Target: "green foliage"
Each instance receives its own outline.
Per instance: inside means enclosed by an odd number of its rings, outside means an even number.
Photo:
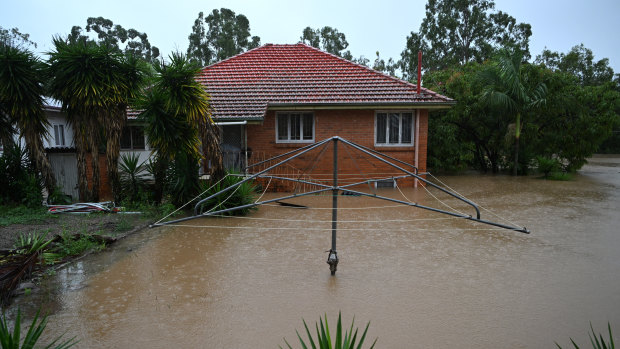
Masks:
[[[549,176],[548,180],[549,179],[551,180],[562,181],[569,181],[573,179],[573,175],[569,173],[563,172],[552,172]]]
[[[551,173],[559,171],[561,167],[561,163],[556,159],[542,156],[539,156],[536,158],[538,166],[538,171],[544,175],[544,178],[548,178]]]
[[[582,44],[574,46],[568,53],[559,53],[545,49],[541,54],[536,57],[535,63],[539,63],[553,70],[568,73],[576,77],[581,85],[586,86],[598,86],[612,81],[614,74],[613,70],[609,65],[609,59],[604,58],[595,62],[593,52]]]
[[[351,349],[355,348],[360,349],[365,341],[370,322],[366,326],[364,331],[358,341],[358,328],[354,328],[354,318],[348,331],[345,327],[344,334],[343,332],[340,311],[333,345],[332,344],[332,337],[330,332],[326,314],[324,317],[325,321],[323,324],[323,319],[320,319],[320,329],[318,323],[315,323],[316,333],[316,337],[313,337],[305,321],[302,318],[308,339],[306,343],[297,330],[296,332],[302,348],[308,348],[308,345],[314,349],[318,348],[323,349]],[[289,349],[293,348],[284,337],[285,343]],[[372,349],[375,345],[377,340],[376,338],[370,347]]]
[[[40,252],[46,248],[54,239],[46,239],[47,233],[31,233],[25,234],[21,233],[18,238],[15,244],[15,249],[21,254],[31,254],[36,252]]]
[[[300,41],[314,47],[335,55],[349,59],[353,58],[349,50],[343,51],[349,46],[345,34],[340,32],[335,28],[328,26],[318,29],[313,29],[310,27],[306,27],[303,31]]]
[[[26,206],[21,205],[19,206],[0,206],[0,210],[2,211],[2,215],[0,215],[0,226],[5,226],[13,224],[26,224],[37,223],[45,221],[45,220],[57,216],[51,216],[47,213],[47,209],[41,206],[33,208],[26,207]]]
[[[125,153],[120,156],[119,167],[121,190],[121,194],[131,202],[135,202],[140,199],[139,195],[146,187],[146,175],[145,162],[140,162],[140,158],[138,154],[134,153]]]
[[[49,161],[45,155],[42,138],[46,136],[49,123],[43,110],[43,99],[45,78],[44,73],[44,63],[30,51],[17,47],[0,44],[0,127],[0,141],[6,145],[13,143],[12,135],[18,129],[20,137],[25,143],[29,159],[36,174],[41,173],[47,189],[51,192],[55,186],[55,182]]]
[[[105,248],[105,244],[96,241],[93,237],[82,234],[74,235],[65,232],[61,236],[61,240],[54,245],[53,252],[59,255],[61,258],[80,255],[89,250],[99,251]]]
[[[82,42],[97,42],[98,44],[110,46],[117,52],[140,57],[146,61],[152,63],[158,60],[159,54],[159,48],[150,45],[147,34],[133,29],[126,29],[117,24],[115,25],[111,20],[101,17],[89,17],[85,28],[86,36],[81,27],[77,26],[72,27],[68,40],[73,43]]]
[[[592,324],[590,323],[591,332],[588,333],[591,344],[593,349],[614,349],[615,347],[611,327],[609,322],[608,325],[609,341],[607,342],[604,338],[602,334],[597,335],[593,328]],[[570,340],[575,349],[579,349],[580,348],[571,337]],[[561,349],[563,348],[556,342],[556,346]]]
[[[0,45],[3,45],[17,47],[25,47],[32,46],[37,47],[36,43],[30,40],[30,35],[26,33],[21,33],[18,28],[6,29],[0,26]]]
[[[21,337],[21,311],[18,309],[12,332],[10,328],[5,314],[0,321],[0,344],[3,349],[31,349],[35,347],[47,325],[47,316],[44,316],[39,320],[40,311],[37,312],[23,339]],[[58,343],[62,339],[62,335],[43,348],[50,348],[63,349],[72,347],[78,342],[74,337],[64,342]]]
[[[257,187],[253,182],[247,181],[233,189],[220,195],[214,197],[204,203],[201,208],[201,212],[215,211],[252,204],[256,199],[256,193]],[[230,174],[219,182],[214,185],[207,182],[202,184],[202,192],[211,187],[203,196],[208,197],[234,185],[242,181],[243,177],[238,176]],[[256,207],[250,207],[224,213],[221,215],[246,215],[252,210],[256,210]]]
[[[79,191],[81,200],[98,200],[99,186],[99,146],[105,143],[108,174],[114,195],[118,197],[118,173],[117,169],[122,128],[126,120],[126,110],[130,102],[136,98],[144,81],[146,68],[144,62],[133,57],[125,57],[111,46],[103,44],[99,45],[93,41],[81,41],[73,42],[56,37],[54,41],[54,51],[48,53],[50,58],[48,62],[49,88],[51,96],[62,102],[63,108],[67,113],[67,121],[72,125],[77,153]],[[86,153],[90,149],[92,174],[90,189],[86,179]]]
[[[41,207],[43,201],[41,181],[35,174],[36,173],[28,159],[26,150],[13,143],[11,143],[4,147],[4,151],[0,158],[0,171],[3,175],[0,178],[0,203],[5,204],[13,204],[24,205],[30,208]]]
[[[499,47],[510,47],[521,51],[525,57],[529,57],[529,38],[532,34],[530,25],[525,23],[517,23],[516,19],[504,12],[495,10],[495,2],[488,0],[428,0],[426,7],[426,15],[421,24],[418,32],[413,32],[407,37],[406,48],[401,54],[400,67],[405,79],[412,80],[416,79],[417,73],[417,54],[420,49],[424,52],[424,62],[423,69],[431,71],[468,63],[474,61],[480,63],[491,57]]]
[[[205,18],[203,12],[200,12],[192,28],[192,33],[188,36],[189,44],[187,51],[187,55],[191,61],[198,63],[202,67],[235,55],[256,47],[260,46],[260,37],[256,36],[250,37],[250,27],[248,18],[242,14],[235,14],[235,12],[226,8],[215,9]]]
[[[63,193],[61,188],[59,187],[55,187],[54,191],[50,194],[49,195],[47,200],[48,204],[57,204],[62,205],[71,204],[72,201],[70,196]]]

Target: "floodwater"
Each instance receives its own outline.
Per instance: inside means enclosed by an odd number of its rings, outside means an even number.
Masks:
[[[580,345],[589,346],[587,332],[591,321],[595,329],[606,334],[607,322],[611,322],[617,343],[620,329],[620,164],[605,161],[586,166],[574,181],[561,182],[529,178],[472,175],[439,177],[445,183],[494,213],[483,210],[481,218],[528,227],[530,236],[410,207],[396,207],[391,203],[370,198],[339,196],[338,252],[340,259],[336,276],[331,276],[326,261],[331,242],[331,196],[304,197],[292,202],[309,206],[309,210],[266,205],[246,218],[209,218],[180,223],[191,227],[172,226],[148,229],[125,240],[103,253],[75,262],[47,279],[44,292],[23,297],[16,303],[23,308],[43,302],[51,313],[46,338],[65,333],[65,337],[78,336],[82,348],[274,348],[284,344],[283,336],[292,344],[297,344],[295,329],[303,333],[302,317],[312,326],[325,313],[333,327],[340,310],[347,325],[353,317],[361,329],[370,320],[369,339],[378,338],[378,348],[555,348],[554,341],[568,348],[570,336]],[[383,188],[379,193],[440,208],[450,207],[472,214],[472,210],[433,191],[442,201],[437,201],[423,189],[392,190]]]

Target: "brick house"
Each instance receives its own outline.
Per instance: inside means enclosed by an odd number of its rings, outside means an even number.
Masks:
[[[211,97],[214,119],[222,128],[224,156],[239,151],[237,158],[225,157],[225,162],[233,162],[249,155],[249,163],[280,154],[334,136],[338,136],[414,165],[422,172],[426,171],[428,110],[450,108],[456,101],[432,91],[384,74],[298,42],[293,45],[268,44],[205,67],[197,79],[203,84]],[[338,164],[340,172],[359,177],[359,172],[382,173],[391,169],[351,156]],[[310,164],[317,159],[312,156],[303,157],[288,166],[288,170],[301,172],[311,166],[316,175],[332,173],[332,153],[326,152],[319,160],[320,164]]]

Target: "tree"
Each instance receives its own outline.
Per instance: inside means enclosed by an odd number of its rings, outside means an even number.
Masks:
[[[397,66],[393,59],[389,58],[387,62],[383,59],[380,56],[379,52],[377,50],[376,54],[376,58],[372,67],[372,69],[385,73],[395,77]]]
[[[68,38],[69,42],[88,41],[96,42],[101,45],[109,45],[117,51],[125,54],[138,56],[151,63],[157,60],[160,54],[159,49],[151,45],[146,34],[133,29],[126,29],[119,25],[115,25],[111,20],[101,17],[89,17],[85,28],[86,32],[85,35],[81,27],[74,25]],[[96,38],[93,37],[90,33],[96,33]]]
[[[300,40],[304,43],[327,52],[349,60],[354,60],[349,50],[343,51],[349,46],[345,34],[340,32],[335,28],[328,26],[324,27],[319,29],[313,29],[310,27],[306,27],[303,31]]]
[[[417,54],[420,49],[424,52],[424,70],[439,70],[455,64],[465,64],[471,61],[481,62],[486,59],[490,58],[499,47],[510,47],[520,50],[525,58],[529,57],[529,38],[532,34],[530,24],[517,23],[516,19],[502,11],[494,12],[495,4],[493,0],[428,0],[426,7],[426,14],[418,32],[412,32],[407,38],[405,50],[401,53],[400,68],[405,79],[414,80],[417,75]]]
[[[609,61],[606,57],[595,62],[593,52],[582,44],[574,46],[567,54],[551,51],[545,48],[541,54],[536,57],[535,62],[544,65],[550,69],[568,73],[578,78],[580,83],[585,86],[592,86],[601,85],[612,81],[614,77],[614,71],[609,65]]]
[[[197,63],[201,66],[205,66],[238,54],[250,49],[260,46],[260,37],[256,36],[251,36],[249,21],[243,14],[236,15],[234,11],[222,7],[220,10],[215,9],[205,18],[203,12],[200,12],[192,28],[192,33],[188,36],[189,44],[187,51],[187,57],[192,61]]]
[[[49,90],[53,97],[62,102],[62,109],[67,112],[67,121],[72,125],[77,153],[78,173],[78,182],[81,200],[91,200],[98,201],[100,180],[99,171],[99,154],[101,145],[105,145],[108,173],[116,200],[120,192],[117,169],[120,146],[120,135],[126,120],[126,109],[131,99],[135,98],[143,79],[144,69],[136,58],[123,56],[110,45],[100,45],[92,41],[82,41],[72,42],[55,37],[54,42],[55,50],[49,53]],[[91,154],[92,182],[90,191],[86,178],[86,155],[88,150]]]
[[[25,33],[21,33],[18,28],[5,29],[0,25],[0,45],[15,47],[19,48],[32,46],[37,47],[36,43],[30,40],[30,35]]]
[[[24,139],[30,160],[36,165],[36,169],[41,173],[45,186],[49,193],[53,192],[56,182],[48,159],[43,146],[42,138],[47,136],[47,128],[49,124],[43,110],[43,104],[44,64],[28,50],[0,43],[0,124],[3,128],[0,132],[0,141],[7,146],[13,142],[13,137],[16,125],[22,139]]]
[[[523,55],[519,52],[511,52],[507,50],[501,50],[497,57],[496,61],[480,74],[486,86],[482,96],[483,101],[494,107],[501,107],[505,113],[514,117],[514,163],[513,174],[517,176],[519,164],[519,142],[523,128],[529,115],[546,102],[547,87],[544,83],[532,78],[528,73],[529,65],[523,64]]]
[[[184,203],[198,189],[198,165],[201,158],[208,156],[215,168],[215,176],[221,176],[222,166],[221,151],[219,147],[219,133],[212,119],[208,95],[200,83],[194,79],[200,71],[200,66],[189,61],[187,57],[177,53],[171,56],[169,64],[163,62],[155,66],[156,76],[150,87],[141,100],[138,106],[142,111],[139,118],[146,123],[145,131],[153,148],[157,149],[155,166],[156,194],[156,202],[161,201],[165,171],[171,164],[175,173],[174,190],[176,203]]]

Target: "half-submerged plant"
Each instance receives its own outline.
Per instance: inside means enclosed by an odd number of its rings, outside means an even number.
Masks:
[[[362,335],[357,343],[358,329],[357,327],[353,332],[354,322],[354,318],[348,331],[345,329],[344,336],[342,332],[341,313],[339,313],[335,339],[333,345],[326,315],[324,316],[325,322],[324,324],[322,319],[320,319],[320,329],[319,327],[319,323],[315,323],[316,331],[316,338],[313,338],[305,321],[302,319],[308,338],[308,343],[312,349],[354,349],[352,348],[361,349],[366,337],[370,322],[368,322]],[[302,348],[307,349],[308,346],[296,329],[296,332]],[[289,349],[293,348],[284,337],[285,343]],[[377,340],[376,338],[369,349],[373,349],[377,341]]]
[[[39,312],[38,310],[25,336],[21,339],[21,311],[18,309],[12,332],[9,328],[5,314],[0,321],[0,344],[3,349],[29,349],[34,348],[47,325],[47,316],[43,316],[39,322]],[[69,348],[75,345],[78,341],[74,337],[64,342],[57,344],[56,343],[60,341],[63,335],[61,335],[54,340],[49,344],[42,348],[51,348],[62,349]]]
[[[606,342],[601,333],[597,336],[593,328],[592,323],[590,323],[591,332],[588,333],[592,347],[594,349],[615,349],[611,327],[608,321],[609,342]],[[572,338],[569,338],[575,349],[581,348],[576,344]],[[563,348],[556,342],[556,346],[561,349]]]

